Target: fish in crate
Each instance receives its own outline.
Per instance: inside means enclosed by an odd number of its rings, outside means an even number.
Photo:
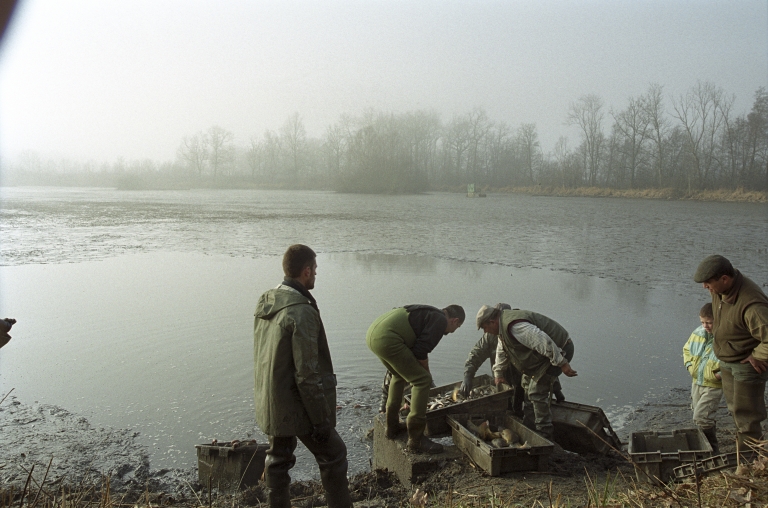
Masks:
[[[502,427],[498,427],[494,431],[487,419],[479,424],[475,424],[471,419],[467,421],[467,429],[494,448],[504,448],[527,449],[531,448],[529,444],[521,439],[519,435],[511,429]]]

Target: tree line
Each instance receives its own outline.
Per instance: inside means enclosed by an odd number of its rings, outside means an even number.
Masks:
[[[673,188],[688,191],[714,189],[768,190],[768,91],[763,87],[756,91],[750,113],[738,114],[732,110],[736,98],[710,82],[699,82],[678,97],[666,98],[661,85],[651,84],[644,94],[629,98],[621,110],[607,107],[598,95],[585,95],[570,103],[564,122],[578,129],[579,136],[575,143],[561,136],[549,153],[541,148],[536,123],[524,123],[516,127],[491,119],[483,108],[475,108],[444,123],[437,112],[420,110],[398,114],[369,110],[357,115],[343,115],[318,138],[308,137],[300,113],[293,113],[278,130],[267,130],[261,135],[252,137],[247,145],[238,145],[232,132],[217,125],[182,138],[175,160],[159,164],[149,159],[127,162],[121,158],[111,164],[43,161],[31,151],[23,154],[3,171],[6,184],[116,185],[126,188],[197,186],[325,189],[346,192],[395,193],[457,188],[473,182],[476,186],[495,188],[538,185],[561,187],[606,187],[624,189]]]

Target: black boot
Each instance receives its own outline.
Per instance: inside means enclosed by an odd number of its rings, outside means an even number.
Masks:
[[[701,428],[702,432],[705,436],[709,442],[713,450],[713,455],[720,455],[716,431],[716,427],[711,427],[709,428]]]
[[[399,418],[399,406],[386,406],[386,418],[385,437],[388,439],[393,439],[407,429],[405,422],[401,422]]]
[[[270,508],[291,508],[290,495],[288,487],[282,488],[270,488],[266,488],[267,504]]]
[[[556,377],[553,386],[553,393],[558,403],[562,403],[566,400],[562,390],[562,386],[560,382],[558,377]]]
[[[443,445],[436,443],[424,436],[424,432],[426,428],[426,421],[418,422],[408,421],[408,438],[407,447],[408,451],[415,453],[438,454],[443,452]]]
[[[346,445],[334,429],[327,443],[317,443],[311,440],[303,442],[311,446],[310,450],[316,457],[320,471],[321,482],[325,491],[326,505],[330,508],[352,508],[352,503],[349,491],[347,474],[348,466]]]
[[[296,445],[296,437],[281,437],[269,436],[270,447],[267,451],[267,455],[265,461],[265,471],[264,473],[267,498],[267,505],[271,508],[291,508],[289,485],[290,487],[290,481],[289,470],[295,465],[295,456],[293,455]]]

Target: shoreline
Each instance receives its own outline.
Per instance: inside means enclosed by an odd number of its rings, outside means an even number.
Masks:
[[[568,187],[540,185],[495,187],[486,185],[477,187],[477,192],[503,194],[522,194],[534,196],[559,197],[585,197],[664,200],[747,203],[768,203],[768,191],[747,191],[740,187],[735,189],[692,190],[687,191],[674,188],[621,189],[605,187]],[[201,189],[212,190],[245,190],[288,191],[293,190],[278,186],[228,186],[160,185],[129,189],[113,186],[54,185],[51,187],[78,188],[111,189],[127,192],[136,191],[145,191],[174,192]],[[422,192],[406,193],[369,193],[372,195],[390,195],[419,194],[433,192],[446,192],[466,195],[466,186],[443,186],[437,185]],[[0,188],[29,187],[50,187],[46,185],[4,185],[0,184]],[[340,192],[329,189],[300,189],[333,192],[341,194],[368,194],[368,193]]]
[[[131,430],[92,427],[87,419],[56,406],[44,404],[27,405],[10,396],[0,407],[0,495],[12,488],[18,495],[34,465],[34,480],[49,485],[54,491],[63,487],[80,485],[97,486],[109,479],[110,492],[125,499],[137,500],[145,496],[153,502],[194,505],[205,490],[197,481],[196,465],[181,469],[152,469],[147,451],[137,444],[138,433]],[[612,452],[608,455],[580,455],[559,450],[551,456],[549,472],[507,473],[499,477],[489,477],[465,458],[451,461],[439,472],[417,487],[437,497],[446,496],[446,489],[463,496],[482,497],[495,492],[518,492],[523,502],[530,506],[531,499],[542,499],[551,481],[555,483],[554,491],[577,505],[584,504],[589,500],[585,480],[605,482],[607,477],[620,478],[615,488],[629,488],[635,476],[632,466],[625,457]],[[624,444],[632,432],[647,430],[669,430],[693,427],[689,405],[690,388],[673,388],[664,394],[648,397],[637,404],[616,432]],[[408,498],[413,493],[399,483],[393,475],[382,471],[367,471],[350,477],[350,487],[354,494],[355,506],[390,506]],[[308,499],[306,506],[316,506],[324,501],[320,481],[316,479],[292,482],[292,497]],[[722,452],[734,451],[732,420],[723,403],[717,415]],[[262,484],[232,496],[222,493],[214,494],[230,505],[236,497],[241,505],[257,505],[265,500]]]
[[[598,197],[632,199],[672,200],[689,201],[722,202],[755,203],[768,203],[768,192],[752,191],[747,191],[742,188],[732,189],[700,190],[685,191],[673,188],[623,189],[596,187],[578,187],[572,188],[552,186],[535,185],[531,186],[519,186],[499,187],[483,186],[480,190],[485,193],[512,194],[524,194],[534,196],[567,197]],[[450,192],[465,193],[464,189],[453,187]]]

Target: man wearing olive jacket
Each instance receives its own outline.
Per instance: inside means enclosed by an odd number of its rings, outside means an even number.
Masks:
[[[711,292],[713,315],[714,352],[720,362],[723,393],[729,410],[733,416],[737,431],[737,448],[744,449],[746,439],[759,440],[762,436],[761,422],[766,419],[765,386],[768,379],[768,297],[757,284],[733,268],[729,260],[719,254],[706,257],[700,264],[693,279]]]
[[[385,437],[391,439],[404,430],[408,431],[407,449],[411,452],[436,454],[444,451],[441,444],[433,442],[424,436],[427,422],[426,414],[432,377],[429,368],[428,356],[445,335],[455,332],[465,320],[464,309],[456,304],[440,309],[427,305],[408,305],[403,307],[396,308],[378,317],[370,326],[366,335],[366,342],[369,348],[381,361],[387,370],[392,373],[387,402],[385,407],[386,421]],[[410,411],[404,426],[398,418],[406,382],[412,385]]]
[[[328,508],[348,508],[352,506],[348,488],[347,472],[348,466],[346,446],[335,429],[336,381],[327,340],[316,302],[309,290],[314,289],[317,265],[315,251],[304,245],[292,245],[283,256],[284,281],[279,286],[264,293],[256,306],[254,330],[255,408],[257,422],[262,431],[268,435],[270,447],[266,453],[265,476],[268,505],[273,508],[290,508],[289,471],[295,464],[294,450],[299,439],[317,459]]]

